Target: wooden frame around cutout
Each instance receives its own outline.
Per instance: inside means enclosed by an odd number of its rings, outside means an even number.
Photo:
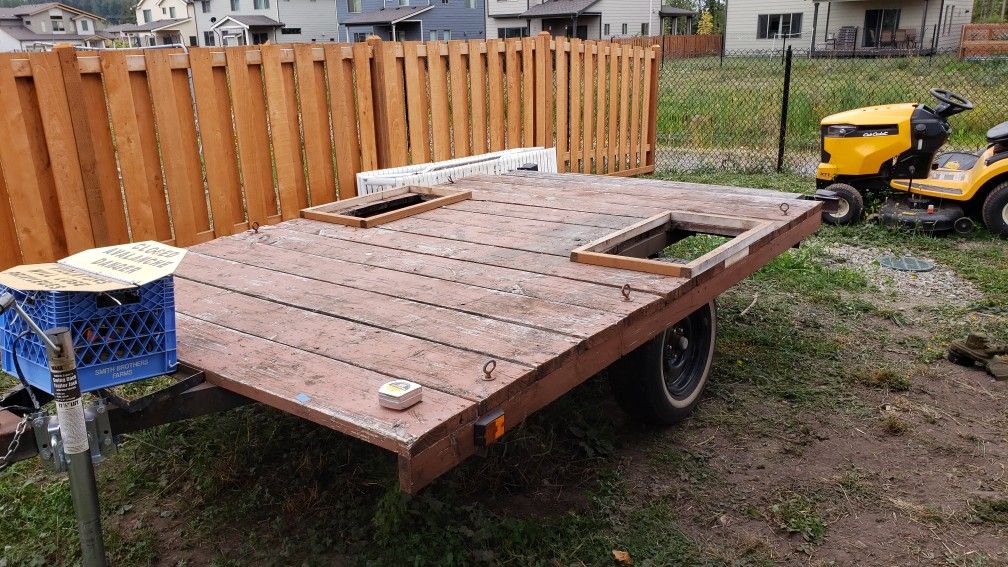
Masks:
[[[404,218],[471,198],[471,192],[454,190],[444,187],[406,186],[303,209],[300,214],[304,218],[360,228],[369,228]],[[380,203],[411,194],[435,198],[398,209],[368,217],[353,216],[347,213],[364,206]]]
[[[769,221],[729,216],[670,210],[662,213],[575,249],[571,253],[571,260],[575,262],[677,277],[689,278],[716,267],[727,267],[746,257],[752,245],[771,236],[773,231],[773,223]],[[654,260],[647,257],[660,251],[668,244],[668,234],[674,231],[683,231],[734,237],[713,250],[687,263]]]

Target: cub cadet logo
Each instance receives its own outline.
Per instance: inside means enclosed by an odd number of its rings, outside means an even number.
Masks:
[[[888,130],[878,130],[874,131],[867,131],[862,133],[862,137],[867,137],[884,136],[889,134]]]

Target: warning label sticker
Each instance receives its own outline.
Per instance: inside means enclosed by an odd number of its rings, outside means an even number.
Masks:
[[[84,251],[54,263],[17,266],[0,273],[0,284],[23,291],[72,291],[95,292],[118,290],[139,286],[172,274],[177,268],[185,254],[186,250],[151,241],[147,241]]]

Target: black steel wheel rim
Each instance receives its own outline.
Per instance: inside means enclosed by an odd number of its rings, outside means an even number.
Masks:
[[[678,401],[686,400],[692,395],[705,376],[710,352],[712,337],[712,323],[709,309],[706,305],[664,332],[662,369],[665,388],[671,398]]]

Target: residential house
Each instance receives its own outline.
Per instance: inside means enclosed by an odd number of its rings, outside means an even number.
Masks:
[[[103,18],[68,5],[56,2],[38,4],[29,4],[16,7],[0,7],[0,51],[35,51],[46,50],[58,43],[64,43],[80,46],[100,47],[105,44],[106,38],[103,32],[106,22]]]
[[[338,42],[336,9],[331,0],[193,0],[199,46],[248,45],[266,43],[323,42]]]
[[[876,54],[925,53],[957,49],[960,40],[962,26],[971,21],[973,0],[907,0],[865,1],[841,0],[814,2],[804,0],[729,0],[727,8],[725,50],[780,50],[785,43],[804,50],[815,49],[817,54]]]
[[[335,0],[341,41],[363,41],[368,35],[376,35],[387,40],[415,41],[481,39],[486,37],[486,23],[485,14],[486,4],[496,0]]]
[[[545,30],[555,36],[566,36],[584,39],[601,39],[661,35],[662,1],[658,0],[487,0],[486,26],[488,38],[503,38],[534,36]]]
[[[195,17],[195,6],[186,0],[141,0],[134,8],[137,23],[110,27],[109,31],[124,39],[129,46],[140,47],[175,44],[198,46],[198,36]]]

